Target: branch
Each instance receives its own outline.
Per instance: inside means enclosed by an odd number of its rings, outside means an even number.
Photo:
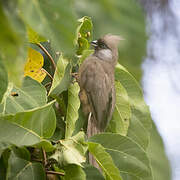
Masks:
[[[50,78],[52,81],[53,79],[53,78],[49,72],[47,72],[44,68],[40,69],[45,72]]]
[[[64,176],[66,174],[62,172],[50,171],[46,171],[47,174],[54,174]]]
[[[47,50],[39,43],[37,43],[37,44],[49,58],[54,68],[54,71],[56,69],[56,65],[54,60]]]
[[[44,164],[45,167],[47,164],[47,158],[45,150],[42,148],[43,158],[44,162],[43,160]]]

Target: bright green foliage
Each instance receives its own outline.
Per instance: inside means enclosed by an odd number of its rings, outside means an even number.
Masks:
[[[64,59],[62,55],[61,55],[58,60],[57,63],[56,69],[54,75],[52,85],[49,93],[50,95],[52,90],[53,91],[58,85],[61,81],[64,75],[66,67],[67,67],[68,61],[65,59]],[[61,85],[58,86],[62,87],[62,83]]]
[[[72,79],[70,72],[71,74],[71,66],[69,63],[66,67],[64,74],[64,75],[54,89],[50,92],[50,96],[57,98],[60,93],[62,93],[62,92],[67,90],[69,86]]]
[[[128,130],[130,120],[131,112],[128,96],[126,91],[122,85],[118,82],[115,83],[116,91],[116,103],[115,108],[112,119],[111,120],[107,130],[108,131],[121,134],[122,135],[126,135]]]
[[[35,0],[29,1],[25,0],[13,1],[8,0],[0,4],[0,18],[1,20],[0,47],[2,59],[5,61],[7,56],[14,57],[7,67],[8,72],[21,69],[23,71],[24,67],[21,63],[15,66],[14,62],[18,62],[16,57],[26,60],[25,55],[27,46],[40,51],[44,58],[44,65],[42,68],[49,72],[49,80],[45,79],[42,83],[37,82],[29,77],[24,78],[21,87],[14,86],[14,82],[8,82],[6,70],[0,61],[0,141],[0,174],[3,179],[21,179],[26,180],[31,179],[44,180],[49,172],[56,171],[60,174],[55,177],[64,180],[104,180],[161,180],[170,180],[170,170],[168,162],[164,152],[164,147],[158,134],[154,127],[152,130],[152,121],[148,107],[144,102],[142,90],[135,79],[122,65],[118,64],[115,70],[116,103],[114,112],[106,133],[95,135],[88,140],[85,134],[87,118],[82,115],[79,98],[79,87],[72,75],[78,72],[78,68],[85,59],[94,51],[90,49],[90,43],[93,39],[93,24],[96,28],[95,35],[108,32],[117,34],[117,30],[123,35],[126,40],[120,46],[120,61],[127,65],[130,63],[130,59],[134,62],[133,58],[140,59],[144,55],[145,41],[145,29],[143,16],[139,7],[133,0],[121,1],[116,1],[104,0],[98,1],[90,0],[72,2],[71,0]],[[88,150],[94,157],[102,169],[102,172],[88,164]],[[77,20],[74,9],[77,6],[76,12],[84,16]],[[48,53],[38,46],[40,42],[43,47],[48,43],[47,49]],[[129,67],[131,71],[135,72],[134,65]],[[52,63],[49,59],[53,60],[56,67],[52,67]],[[160,172],[158,167],[163,167]],[[50,43],[44,42],[50,39]],[[22,53],[18,54],[20,48]],[[57,51],[61,53],[54,53]]]
[[[78,48],[76,53],[78,54],[76,55],[82,55],[83,51],[88,49],[90,45],[90,41],[92,41],[92,33],[93,25],[90,17],[84,17],[78,20],[79,24],[78,28],[77,29],[77,40]]]
[[[80,88],[79,87],[78,83],[73,83],[75,84],[71,84],[68,90],[68,103],[67,108],[66,125],[66,129],[65,138],[70,138],[73,133],[75,126],[76,121],[78,118],[78,110],[80,106],[80,101],[78,96]]]
[[[105,150],[106,149],[99,144],[90,142],[89,141],[88,146],[89,152],[93,155],[96,160],[101,168],[105,174],[105,177],[106,175],[107,179],[112,180],[122,180],[122,177],[121,179],[120,174],[116,166],[115,166],[111,157]]]

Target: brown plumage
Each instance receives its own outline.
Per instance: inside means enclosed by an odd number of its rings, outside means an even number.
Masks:
[[[78,82],[80,86],[80,98],[82,105],[83,111],[87,118],[90,112],[92,114],[88,121],[87,132],[87,136],[90,137],[95,134],[97,134],[104,131],[108,123],[112,117],[112,114],[114,110],[115,104],[115,98],[114,75],[114,71],[118,58],[118,42],[122,39],[118,36],[108,34],[96,41],[93,41],[92,44],[95,49],[94,53],[87,58],[85,60],[80,67],[78,75]],[[89,162],[97,167],[95,160],[90,156]]]

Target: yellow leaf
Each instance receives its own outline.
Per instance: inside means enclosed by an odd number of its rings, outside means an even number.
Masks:
[[[24,76],[28,76],[39,82],[42,82],[46,76],[46,74],[43,68],[42,68],[44,63],[44,59],[42,55],[37,51],[31,48],[29,48],[28,51],[28,57],[27,61],[25,65],[24,72]]]

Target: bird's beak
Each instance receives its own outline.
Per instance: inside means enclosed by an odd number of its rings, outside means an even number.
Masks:
[[[98,46],[98,42],[99,41],[95,40],[91,42],[91,44],[93,47],[97,47]]]

